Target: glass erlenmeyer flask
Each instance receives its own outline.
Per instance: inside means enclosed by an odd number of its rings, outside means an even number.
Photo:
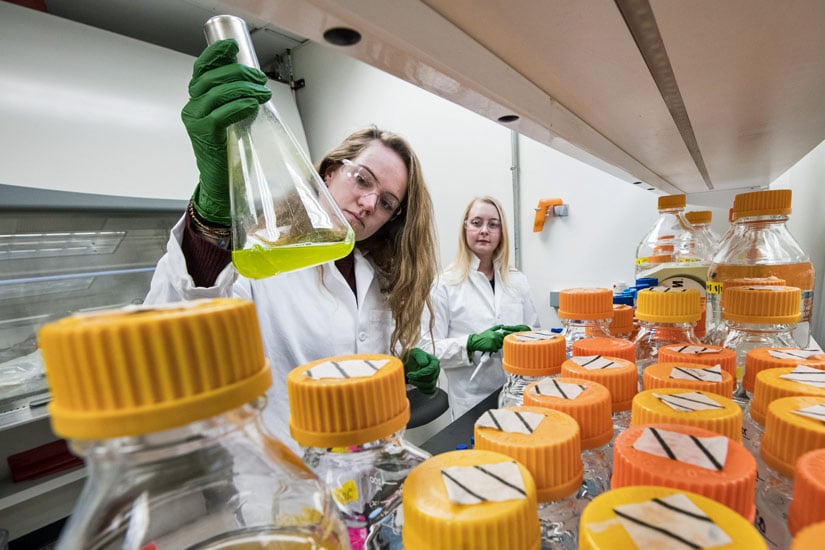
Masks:
[[[354,233],[303,150],[270,101],[260,105],[256,114],[229,127],[227,131],[227,142],[233,243],[232,260],[238,272],[247,277],[258,279],[327,262],[346,256],[352,250],[355,240]],[[208,20],[204,26],[207,44],[228,38],[236,39],[239,47],[237,62],[259,69],[257,58],[246,23],[242,18],[220,14]]]

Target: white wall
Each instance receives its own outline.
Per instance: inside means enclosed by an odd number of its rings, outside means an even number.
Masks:
[[[293,51],[296,77],[306,79],[307,86],[296,93],[312,157],[316,160],[353,130],[372,123],[406,136],[420,157],[435,205],[442,266],[449,262],[455,254],[463,209],[473,196],[490,194],[502,201],[513,229],[513,199],[511,173],[510,129],[324,46],[308,44]],[[521,182],[521,233],[522,269],[530,281],[543,326],[560,326],[549,304],[549,291],[578,286],[610,287],[614,281],[633,282],[635,247],[657,217],[657,196],[527,138],[520,137]],[[569,205],[570,215],[565,218],[548,218],[542,233],[532,233],[534,209],[540,198],[560,197]],[[714,210],[714,227],[719,233],[727,229],[727,210]]]

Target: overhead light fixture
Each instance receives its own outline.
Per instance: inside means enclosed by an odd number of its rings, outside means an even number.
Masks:
[[[352,46],[360,42],[362,37],[360,33],[354,29],[343,27],[335,27],[325,31],[323,35],[324,39],[329,43],[338,46]]]
[[[517,115],[510,114],[512,115],[505,115],[498,117],[497,121],[504,123],[508,123],[513,122],[519,120],[520,117]]]

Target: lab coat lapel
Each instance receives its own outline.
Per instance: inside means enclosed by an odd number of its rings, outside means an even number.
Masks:
[[[355,256],[355,269],[357,302],[359,310],[365,303],[368,291],[375,277],[375,272],[372,265],[356,247],[354,252]]]

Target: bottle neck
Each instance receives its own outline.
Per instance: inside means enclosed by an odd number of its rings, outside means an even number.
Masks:
[[[230,38],[235,39],[238,45],[237,63],[254,68],[260,69],[259,64],[246,23],[243,19],[233,16],[223,15],[213,17],[206,22],[204,28],[207,44],[211,44],[217,41]]]

